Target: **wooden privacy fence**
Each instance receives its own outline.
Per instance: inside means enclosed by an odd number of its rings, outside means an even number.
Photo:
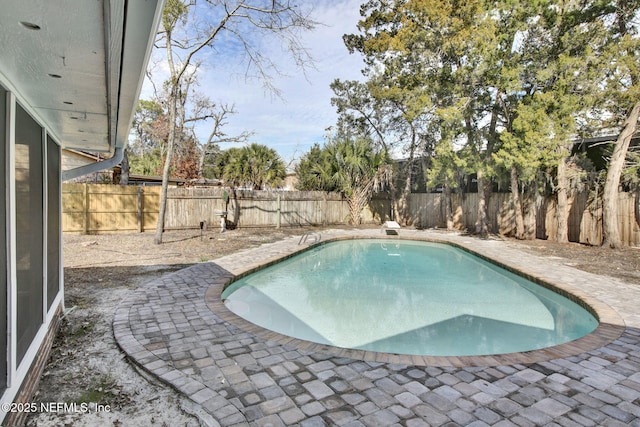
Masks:
[[[232,191],[221,188],[169,188],[164,229],[182,229],[199,228],[201,222],[209,228],[219,228],[223,211],[229,227],[264,227],[347,224],[349,213],[347,202],[340,194],[321,192]],[[63,184],[63,231],[85,233],[140,232],[156,230],[161,187],[153,186],[140,187],[91,184]],[[569,241],[598,245],[602,240],[602,223],[601,200],[593,200],[586,192],[570,196]],[[410,194],[408,204],[412,225],[423,228],[446,227],[442,193]],[[619,227],[623,244],[630,246],[640,246],[640,237],[638,196],[630,193],[619,193]],[[509,193],[493,193],[488,201],[488,216],[492,232],[508,235],[513,233],[514,213]],[[473,230],[477,216],[477,193],[452,194],[452,209],[455,228]],[[537,218],[537,228],[533,231],[538,238],[555,238],[556,228],[554,199],[539,199],[535,205],[535,212],[529,213]],[[390,218],[390,203],[385,194],[376,195],[360,220],[364,224],[378,224]]]
[[[247,191],[218,188],[172,188],[168,193],[165,229],[182,229],[199,227],[200,222],[205,222],[208,227],[219,227],[222,212],[226,212],[226,220],[229,227],[257,227],[343,224],[348,221],[349,210],[346,202],[339,193],[289,191],[285,192],[267,191]],[[372,217],[369,213],[364,220],[368,222],[372,222]]]
[[[572,194],[569,199],[568,237],[569,241],[595,245],[600,245],[602,241],[602,200],[593,198],[588,192]],[[409,210],[413,225],[424,228],[446,227],[443,194],[430,193],[426,194],[411,194],[409,198]],[[640,246],[640,202],[638,194],[620,192],[618,203],[618,225],[622,242],[625,246]],[[513,235],[515,230],[514,211],[509,193],[492,193],[487,204],[490,231],[504,235]],[[474,230],[477,217],[478,193],[468,193],[466,194],[452,194],[452,207],[454,228],[461,230]],[[530,213],[537,218],[535,237],[542,239],[555,239],[557,231],[556,210],[556,201],[551,197],[545,199],[541,198],[535,202],[535,212]]]
[[[199,228],[202,222],[208,228],[220,227],[222,213],[226,212],[226,219],[228,227],[266,227],[344,224],[348,222],[349,211],[347,201],[338,193],[316,192],[233,191],[219,188],[168,188],[167,207],[165,218],[165,230]],[[97,233],[154,231],[157,224],[160,194],[160,186],[145,186],[141,187],[93,184],[64,184],[62,193],[63,205],[63,232]],[[367,210],[362,219],[363,224],[378,221],[371,212]]]
[[[121,231],[140,232],[155,230],[158,217],[160,193],[160,187],[144,187],[90,184],[62,184],[62,226],[63,232],[78,232],[87,234],[108,233]]]

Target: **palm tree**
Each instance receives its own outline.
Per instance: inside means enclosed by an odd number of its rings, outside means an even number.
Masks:
[[[255,188],[264,189],[267,187],[274,187],[281,184],[286,175],[285,165],[275,150],[271,149],[264,145],[254,143],[247,147],[248,167],[248,174],[251,181]]]
[[[244,186],[251,187],[255,189],[264,189],[268,187],[275,187],[279,185],[286,175],[284,163],[279,156],[276,151],[263,145],[254,143],[249,146],[240,148],[233,148],[226,150],[220,158],[222,174],[222,178],[228,183],[234,186]]]
[[[319,190],[334,191],[341,191],[347,198],[349,207],[351,224],[358,224],[361,220],[361,213],[369,202],[373,192],[391,179],[391,169],[386,151],[376,151],[372,142],[364,138],[338,137],[325,146],[322,155],[315,154],[315,158],[319,161],[311,166],[312,172],[316,177]]]
[[[233,187],[244,186],[246,185],[246,176],[245,169],[246,160],[243,148],[236,148],[234,147],[224,151],[222,155],[218,157],[217,162],[218,176],[225,181],[225,182]]]

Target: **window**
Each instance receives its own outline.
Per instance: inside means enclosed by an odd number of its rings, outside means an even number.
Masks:
[[[60,201],[61,193],[61,154],[60,147],[49,135],[47,138],[47,309],[50,309],[52,304],[60,289],[60,245],[61,241],[60,234],[60,219],[61,205]]]
[[[16,105],[15,145],[16,233],[17,325],[17,363],[20,363],[43,322],[43,239],[43,219],[44,215],[43,198],[43,130],[37,123],[20,105]]]
[[[7,293],[8,289],[7,276],[7,252],[6,248],[7,236],[7,208],[6,204],[7,194],[7,174],[8,168],[6,163],[8,146],[6,139],[7,119],[6,105],[7,99],[7,91],[0,85],[0,187],[2,194],[0,197],[0,240],[5,243],[0,245],[0,278],[2,286],[0,288],[0,331],[6,331],[0,334],[0,393],[6,389],[7,383],[7,311]]]

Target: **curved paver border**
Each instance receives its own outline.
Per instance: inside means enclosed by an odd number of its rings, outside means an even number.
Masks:
[[[224,426],[298,425],[304,427],[327,425],[368,426],[395,425],[413,426],[430,425],[540,425],[554,423],[565,425],[640,425],[640,316],[636,310],[640,289],[608,278],[581,272],[553,261],[524,254],[501,242],[479,240],[456,235],[402,230],[402,235],[451,242],[487,256],[513,267],[553,284],[569,287],[578,300],[588,303],[605,323],[593,340],[569,343],[566,348],[556,348],[539,359],[507,356],[490,364],[452,358],[446,360],[389,360],[377,352],[369,361],[368,356],[292,342],[292,338],[269,334],[252,324],[241,325],[218,306],[220,291],[233,277],[279,259],[301,249],[294,238],[200,264],[169,274],[134,291],[119,307],[114,318],[114,334],[119,345],[133,361],[198,404]],[[380,237],[373,230],[327,231],[330,237]],[[581,346],[579,354],[572,350],[575,345]]]

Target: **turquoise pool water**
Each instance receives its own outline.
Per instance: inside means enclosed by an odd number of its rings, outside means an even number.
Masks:
[[[585,309],[558,294],[460,249],[444,244],[402,240],[372,240],[365,239],[333,242],[321,245],[240,279],[229,286],[221,296],[230,311],[266,329],[297,338],[339,347],[391,353],[442,356],[484,355],[528,351],[568,342],[592,332],[597,326],[597,320]]]

